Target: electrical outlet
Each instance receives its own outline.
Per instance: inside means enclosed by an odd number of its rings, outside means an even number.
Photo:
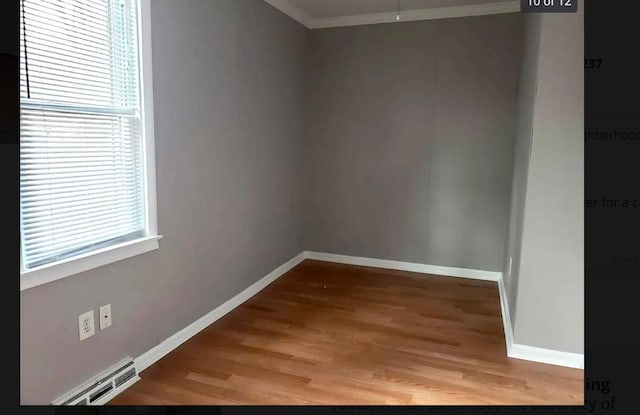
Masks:
[[[106,329],[112,325],[111,304],[106,304],[108,305],[101,306],[99,309],[99,324],[100,330]]]
[[[512,272],[512,261],[513,263],[512,259],[514,258],[510,257],[509,258],[508,275],[511,276]]]
[[[95,311],[91,310],[79,316],[79,336],[81,341],[87,339],[95,334],[94,316],[94,312]]]

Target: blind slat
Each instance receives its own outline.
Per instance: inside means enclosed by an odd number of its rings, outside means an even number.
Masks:
[[[105,205],[99,208],[93,207],[92,208],[66,212],[64,214],[59,215],[59,221],[54,224],[41,220],[33,222],[25,221],[24,226],[24,232],[34,234],[45,231],[43,228],[45,225],[50,226],[62,226],[78,224],[82,223],[87,220],[104,216],[108,216],[119,221],[120,221],[119,216],[118,209],[127,209],[131,207],[133,202],[129,204],[125,204],[115,207],[110,204]]]
[[[142,169],[143,160],[140,130],[139,63],[137,13],[137,0],[24,0],[20,12],[20,91],[21,103],[20,188],[21,228],[23,264],[28,269],[144,235],[146,215]]]
[[[121,228],[125,228],[123,232],[136,230],[137,226],[136,222],[132,220],[128,227],[121,221],[101,221],[96,223],[87,222],[86,226],[76,227],[64,227],[64,234],[55,238],[58,244],[57,249],[64,245],[69,246],[77,245],[79,236],[88,240],[93,240],[93,234],[116,234],[123,231]],[[50,229],[45,238],[31,238],[29,243],[24,246],[35,252],[46,253],[50,248],[50,242],[53,237],[51,235],[55,229]]]
[[[70,257],[93,250],[102,248],[114,244],[126,241],[144,235],[138,231],[133,231],[125,235],[119,235],[118,233],[108,232],[92,235],[91,239],[87,238],[77,239],[78,243],[61,245],[61,249],[54,251],[40,251],[34,258],[32,267],[34,267]],[[94,240],[99,240],[99,242],[91,242]]]
[[[102,199],[97,201],[89,206],[83,203],[76,203],[65,206],[59,208],[62,212],[56,215],[56,220],[62,220],[66,219],[67,215],[75,215],[79,217],[85,212],[91,211],[92,209],[99,210],[105,208],[114,209],[120,206],[124,206],[129,207],[137,202],[136,198],[132,198],[133,201],[129,202],[125,200],[120,201],[115,204],[111,199]],[[41,214],[35,209],[33,209],[34,214],[28,213],[23,220],[23,226],[25,229],[30,226],[35,226],[36,223],[50,223],[51,218]]]

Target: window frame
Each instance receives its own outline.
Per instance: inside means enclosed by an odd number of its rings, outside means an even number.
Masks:
[[[36,267],[26,269],[23,264],[22,251],[23,240],[21,234],[20,249],[20,292],[25,290],[131,257],[145,253],[159,248],[159,240],[163,237],[158,234],[157,219],[156,193],[155,150],[153,96],[150,4],[150,0],[138,0],[138,47],[141,125],[142,165],[145,202],[145,236],[129,241],[109,246],[58,261]]]

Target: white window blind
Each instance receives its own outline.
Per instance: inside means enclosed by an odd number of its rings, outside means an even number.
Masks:
[[[21,105],[20,128],[20,194],[22,261],[26,269],[36,267],[144,236],[146,219],[140,99],[140,80],[137,5],[135,0],[20,0],[20,95]]]

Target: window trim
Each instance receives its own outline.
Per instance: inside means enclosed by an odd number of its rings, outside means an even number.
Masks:
[[[138,39],[140,75],[140,102],[142,125],[141,137],[143,149],[143,178],[145,197],[146,221],[145,227],[146,235],[134,240],[106,247],[69,258],[29,269],[25,269],[20,251],[20,290],[22,291],[105,265],[148,252],[159,248],[158,240],[163,237],[158,234],[156,198],[155,147],[154,125],[152,63],[151,41],[150,0],[138,0],[138,16],[139,34]],[[23,241],[21,237],[21,250]]]

